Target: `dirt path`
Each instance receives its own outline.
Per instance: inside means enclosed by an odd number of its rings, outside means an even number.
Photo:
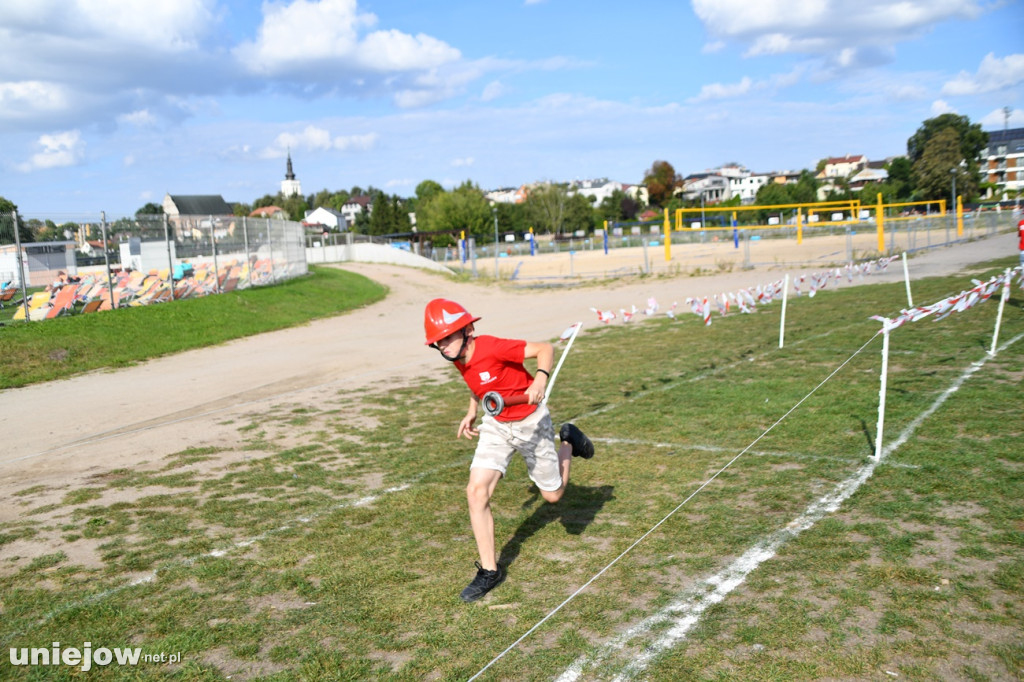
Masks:
[[[215,446],[230,448],[239,445],[238,424],[225,423],[235,417],[287,399],[313,405],[325,395],[366,386],[403,384],[420,377],[441,376],[450,368],[422,343],[422,310],[427,299],[441,296],[457,299],[483,318],[479,328],[486,333],[530,339],[552,339],[573,322],[583,321],[585,328],[600,324],[589,308],[613,309],[643,307],[651,295],[665,306],[676,301],[769,283],[788,273],[797,275],[815,271],[819,266],[786,269],[762,265],[752,270],[734,269],[707,276],[666,275],[556,288],[491,287],[453,282],[440,275],[416,269],[366,264],[346,264],[344,268],[384,283],[391,291],[384,301],[346,315],[160,359],[125,369],[96,372],[70,379],[0,392],[0,498],[36,485],[70,490],[95,473],[157,459],[188,447]],[[909,262],[913,279],[958,272],[967,266],[1017,252],[1013,234],[1007,234],[920,254]],[[802,254],[806,263],[825,263],[837,245],[824,242]],[[887,272],[862,279],[864,284],[903,280],[903,269],[895,262]],[[18,511],[5,504],[0,510],[0,520],[16,519]],[[681,272],[689,271],[684,249],[675,250]],[[551,258],[553,269],[564,268],[564,262]],[[778,249],[792,249],[792,244],[780,243]]]

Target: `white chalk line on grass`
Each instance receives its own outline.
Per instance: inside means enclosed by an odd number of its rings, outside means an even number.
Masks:
[[[661,442],[645,441],[637,439],[629,439],[590,437],[591,441],[613,445],[634,445],[653,448],[676,450],[691,450],[714,453],[733,452],[734,448],[702,444]],[[819,460],[858,464],[863,461],[863,457],[859,458],[776,451],[759,451],[751,450],[748,454],[752,456],[791,459]],[[889,466],[903,468],[918,469],[920,466],[889,461]]]
[[[567,598],[494,658],[468,680],[472,682],[502,658],[579,595],[591,584],[610,569],[645,539],[666,522],[687,503],[708,486],[798,408],[865,349],[875,338],[881,334],[879,330],[814,388],[745,448],[702,484],[664,517]]]
[[[773,557],[781,545],[808,529],[826,515],[834,512],[867,481],[882,462],[909,439],[923,422],[933,414],[972,376],[993,357],[986,354],[982,359],[973,363],[924,411],[915,418],[894,441],[884,447],[879,461],[872,458],[850,477],[839,484],[834,490],[816,501],[785,527],[764,538],[723,570],[684,593],[681,598],[607,643],[593,656],[579,658],[557,678],[557,682],[573,682],[579,679],[586,667],[605,663],[609,657],[622,650],[635,638],[645,635],[656,625],[670,622],[670,627],[652,644],[645,645],[639,653],[631,653],[630,660],[615,680],[629,679],[642,672],[655,657],[684,639],[709,607],[720,602],[763,562]],[[1000,352],[1024,338],[1023,333],[1001,345]]]

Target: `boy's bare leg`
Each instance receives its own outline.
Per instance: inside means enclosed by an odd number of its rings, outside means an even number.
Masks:
[[[497,566],[495,550],[494,529],[494,521],[490,505],[490,501],[496,486],[502,475],[500,471],[482,468],[471,468],[467,492],[471,525],[477,545],[480,558],[480,565],[487,570],[496,570]]]
[[[572,457],[572,444],[564,442],[560,446],[558,452],[559,469],[561,477],[562,485],[558,490],[552,491],[541,491],[541,495],[547,502],[552,503],[558,502],[564,494],[569,480]]]

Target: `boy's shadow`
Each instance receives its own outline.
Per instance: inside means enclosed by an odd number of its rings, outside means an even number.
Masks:
[[[508,542],[501,548],[498,563],[507,567],[516,560],[524,543],[546,525],[555,521],[560,522],[568,533],[580,536],[595,518],[606,502],[614,499],[613,492],[614,486],[607,485],[592,487],[576,485],[570,482],[561,500],[555,504],[542,503],[531,516],[522,522]],[[539,497],[539,492],[535,487],[531,487],[532,497],[522,504],[524,508],[535,502]]]

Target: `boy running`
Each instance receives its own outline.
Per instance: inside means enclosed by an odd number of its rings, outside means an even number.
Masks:
[[[458,426],[456,437],[479,438],[471,467],[467,495],[471,524],[479,555],[476,576],[460,595],[462,601],[471,602],[482,597],[505,580],[505,569],[496,563],[494,524],[490,501],[498,481],[502,478],[515,452],[519,452],[525,460],[529,476],[547,502],[554,503],[560,500],[567,486],[572,457],[592,458],[594,451],[591,441],[573,424],[563,423],[559,435],[561,446],[555,450],[553,425],[547,408],[542,402],[553,363],[554,351],[550,343],[507,339],[475,334],[474,323],[479,320],[458,303],[444,299],[434,299],[427,304],[425,312],[426,344],[435,348],[460,371],[471,392],[467,413]],[[482,395],[493,391],[499,393],[506,401],[511,397],[525,394],[529,402],[507,406],[496,416],[485,414],[478,429],[474,428]],[[531,376],[522,363],[529,358],[537,358],[537,376]]]

